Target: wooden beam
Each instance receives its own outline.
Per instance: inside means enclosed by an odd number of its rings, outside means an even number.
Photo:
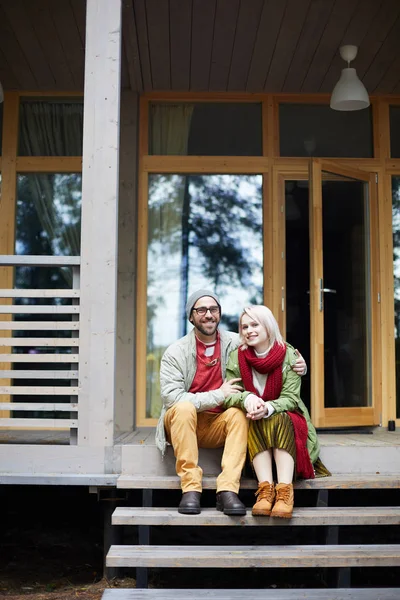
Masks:
[[[122,7],[122,15],[123,41],[127,59],[130,85],[131,89],[135,91],[142,92],[143,90],[143,82],[140,59],[137,35],[136,22],[132,0],[123,0]]]
[[[109,446],[113,445],[115,388],[117,285],[118,200],[119,177],[120,99],[121,48],[121,0],[87,0],[84,117],[83,159],[81,278],[81,315],[80,378],[81,388],[79,396],[80,407],[78,441],[80,445],[97,446]]]
[[[58,173],[79,173],[82,169],[82,157],[42,157],[36,156],[26,157],[22,156],[16,158],[16,169],[18,172],[31,173],[49,173],[53,172]]]

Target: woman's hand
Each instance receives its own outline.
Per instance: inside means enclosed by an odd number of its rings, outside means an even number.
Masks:
[[[304,359],[298,350],[296,350],[298,357],[295,363],[292,368],[294,372],[300,376],[304,376],[307,372],[307,367],[306,363]]]
[[[246,398],[244,404],[245,408],[247,412],[246,417],[252,420],[256,420],[263,417],[265,413],[265,402],[260,398],[254,394],[250,394]]]

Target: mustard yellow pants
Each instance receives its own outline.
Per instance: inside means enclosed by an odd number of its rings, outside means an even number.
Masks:
[[[217,479],[217,491],[232,491],[237,493],[239,489],[241,473],[245,462],[247,448],[248,422],[243,411],[239,408],[230,408],[220,414],[206,411],[198,413],[193,405],[189,402],[178,402],[167,411],[164,418],[164,423],[168,440],[173,446],[176,459],[176,471],[181,480],[182,492],[193,491],[202,491],[202,470],[198,463],[198,448],[215,448],[224,447],[221,464],[222,470]]]

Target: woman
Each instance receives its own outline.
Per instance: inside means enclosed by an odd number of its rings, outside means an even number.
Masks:
[[[224,407],[241,406],[245,409],[250,422],[248,442],[248,449],[251,462],[258,480],[257,499],[251,514],[287,518],[292,518],[294,497],[292,484],[294,477],[310,478],[331,475],[319,459],[319,444],[316,432],[306,408],[300,397],[301,377],[292,370],[297,357],[295,349],[284,341],[272,312],[265,306],[251,306],[244,309],[239,320],[239,329],[242,345],[230,355],[226,371],[227,380],[240,377],[245,391],[226,398]],[[278,485],[274,484],[273,469],[275,465]]]

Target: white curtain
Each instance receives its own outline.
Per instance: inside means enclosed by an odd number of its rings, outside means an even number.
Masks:
[[[23,156],[81,156],[82,152],[83,120],[83,105],[79,103],[49,102],[26,102],[21,104],[20,146],[19,154]],[[61,195],[57,203],[55,196],[56,188],[55,175],[38,174],[29,178],[32,197],[41,224],[48,238],[54,254],[80,255],[80,220],[72,219],[66,219]]]
[[[191,119],[194,108],[192,104],[155,104],[151,106],[151,128],[150,153],[157,155],[186,155],[187,151]]]

